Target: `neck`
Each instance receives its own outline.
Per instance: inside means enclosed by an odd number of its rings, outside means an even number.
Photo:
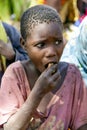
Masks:
[[[33,63],[29,60],[28,61],[22,62],[22,64],[24,67],[27,77],[27,78],[29,82],[31,90],[32,89],[36,81],[40,75],[41,74],[36,68]]]

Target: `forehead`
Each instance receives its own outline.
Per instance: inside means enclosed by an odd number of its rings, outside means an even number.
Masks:
[[[56,37],[54,38],[62,37],[62,30],[63,32],[62,25],[60,23],[56,22],[50,22],[49,24],[47,23],[37,24],[39,25],[35,26],[36,27],[32,29],[34,30],[32,30],[30,38],[33,39],[31,38],[35,39],[39,37],[44,37],[42,38],[46,37],[44,38],[51,37]]]

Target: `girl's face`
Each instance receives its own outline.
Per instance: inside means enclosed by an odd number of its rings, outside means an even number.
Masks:
[[[52,22],[48,24],[47,23],[43,23],[36,26],[33,30],[31,34],[31,36],[27,37],[26,44],[26,49],[30,58],[36,67],[40,72],[43,72],[47,67],[49,63],[58,63],[62,53],[63,49],[63,39],[61,25],[59,25],[59,24],[55,22],[55,23]]]

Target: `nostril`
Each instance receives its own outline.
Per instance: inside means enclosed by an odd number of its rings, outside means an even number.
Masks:
[[[48,57],[51,57],[56,55],[56,50],[50,49],[48,49],[46,53],[47,58]]]

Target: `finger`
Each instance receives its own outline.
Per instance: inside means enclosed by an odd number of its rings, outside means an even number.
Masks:
[[[49,75],[53,75],[57,70],[58,69],[58,65],[56,64],[53,65],[49,68],[47,70]]]
[[[54,81],[59,80],[61,79],[61,75],[59,69],[57,72],[53,74],[53,79]]]

